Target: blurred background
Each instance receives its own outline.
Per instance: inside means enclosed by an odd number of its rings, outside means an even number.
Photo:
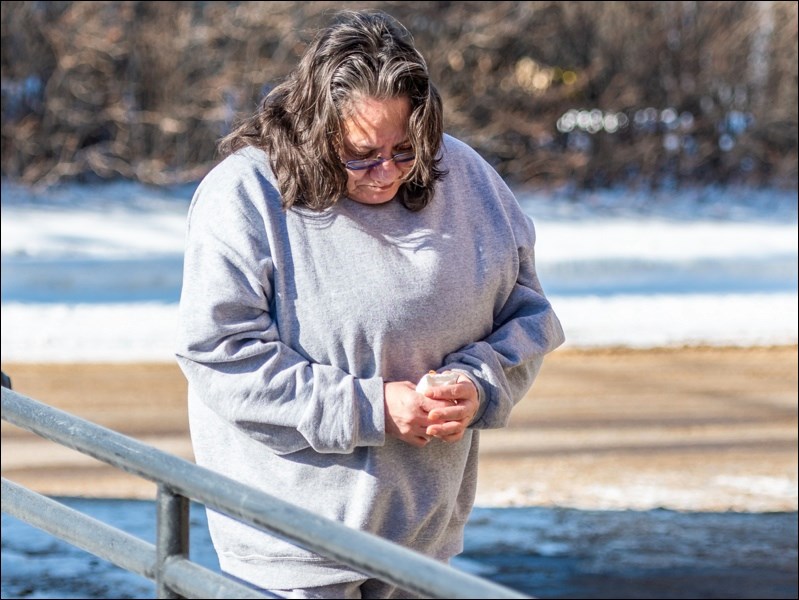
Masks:
[[[381,8],[396,16],[413,33],[444,99],[446,130],[474,146],[505,178],[536,225],[538,274],[566,329],[567,344],[575,347],[796,344],[797,334],[797,2],[2,2],[2,348],[4,360],[173,360],[173,330],[182,279],[182,255],[186,211],[197,183],[219,159],[215,144],[241,116],[252,114],[268,91],[294,67],[312,35],[340,8]]]
[[[797,3],[792,1],[566,2],[2,2],[2,176],[29,184],[121,178],[152,184],[171,184],[198,180],[215,161],[215,144],[239,115],[253,111],[265,93],[292,69],[312,34],[337,8],[383,8],[411,29],[445,100],[447,130],[474,146],[516,187],[572,186],[591,189],[632,184],[654,187],[709,183],[797,187]]]

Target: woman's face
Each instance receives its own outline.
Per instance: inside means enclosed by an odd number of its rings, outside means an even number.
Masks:
[[[343,120],[343,145],[340,152],[341,160],[346,161],[358,159],[385,158],[391,157],[398,153],[412,150],[407,133],[411,110],[410,100],[406,97],[380,100],[366,97],[354,101],[350,107],[349,116]],[[405,176],[413,165],[413,161],[397,163],[391,159],[371,168],[362,170],[347,169],[347,193],[351,199],[364,204],[382,204],[388,202],[394,198]]]

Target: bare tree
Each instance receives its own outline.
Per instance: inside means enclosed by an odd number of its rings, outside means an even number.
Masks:
[[[789,1],[749,2],[712,1],[662,2],[164,2],[130,1],[122,2],[2,2],[2,175],[28,182],[53,183],[66,178],[128,178],[156,184],[196,180],[216,162],[215,144],[239,116],[253,110],[266,92],[293,67],[313,31],[337,8],[380,8],[395,15],[412,30],[444,98],[448,130],[472,143],[505,177],[519,185],[607,186],[634,181],[654,185],[704,181],[797,185],[797,4]]]

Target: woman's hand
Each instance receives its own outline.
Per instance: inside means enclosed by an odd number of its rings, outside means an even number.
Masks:
[[[437,406],[431,409],[427,415],[431,423],[425,430],[426,435],[440,438],[446,442],[456,442],[462,439],[466,429],[473,419],[479,407],[478,392],[473,382],[464,375],[460,375],[456,383],[447,385],[431,387],[424,392],[424,396],[437,402]]]
[[[428,417],[429,408],[423,406],[426,399],[415,391],[415,385],[408,381],[384,383],[385,425],[386,434],[406,442],[417,447],[424,447],[432,437],[425,432],[430,424]]]
[[[431,387],[422,394],[417,393],[414,384],[408,381],[384,383],[385,425],[387,434],[419,448],[427,445],[432,437],[437,437],[446,442],[456,442],[462,439],[466,429],[475,416],[479,405],[477,389],[468,377],[460,375],[456,383]]]

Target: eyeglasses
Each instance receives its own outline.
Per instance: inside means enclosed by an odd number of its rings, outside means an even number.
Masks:
[[[415,153],[412,151],[406,151],[404,152],[400,152],[390,157],[384,158],[379,157],[375,158],[352,160],[343,162],[343,163],[347,169],[356,171],[363,170],[368,170],[376,167],[388,161],[392,161],[396,164],[407,163],[415,160]]]

